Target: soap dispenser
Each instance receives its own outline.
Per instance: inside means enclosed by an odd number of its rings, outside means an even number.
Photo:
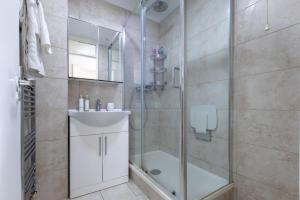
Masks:
[[[83,112],[84,110],[84,100],[82,96],[83,95],[80,95],[79,100],[79,106],[78,107],[80,112]]]
[[[90,101],[88,95],[86,95],[86,97],[84,101],[84,109],[85,111],[89,111],[90,103]]]

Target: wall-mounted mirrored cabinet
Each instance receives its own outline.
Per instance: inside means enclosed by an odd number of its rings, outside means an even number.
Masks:
[[[122,55],[123,47],[122,49],[123,41],[123,32],[102,27],[86,22],[72,18],[69,18],[68,23],[68,47],[69,69],[69,77],[72,78],[86,79],[115,82],[123,82],[123,59]]]

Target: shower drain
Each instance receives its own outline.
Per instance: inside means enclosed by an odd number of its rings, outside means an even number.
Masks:
[[[161,174],[161,170],[157,169],[153,169],[149,172],[153,175],[157,175]]]

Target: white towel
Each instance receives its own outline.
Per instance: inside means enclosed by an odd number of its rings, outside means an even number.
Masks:
[[[49,54],[52,54],[51,44],[50,41],[49,33],[47,25],[44,14],[43,7],[41,2],[40,1],[38,5],[39,21],[39,25],[40,31],[39,33],[41,42],[41,46],[43,51]]]
[[[45,72],[43,63],[41,57],[42,53],[46,53],[50,54],[52,53],[51,49],[51,45],[47,25],[45,21],[44,14],[41,2],[37,0],[27,0],[27,19],[28,17],[27,24],[28,28],[27,35],[27,45],[28,50],[27,55],[27,62],[30,75],[45,76]]]

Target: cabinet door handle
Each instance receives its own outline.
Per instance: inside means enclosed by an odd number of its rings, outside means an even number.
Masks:
[[[101,158],[102,150],[102,140],[100,136],[99,138],[99,155]]]
[[[107,155],[107,136],[105,136],[105,155]]]

